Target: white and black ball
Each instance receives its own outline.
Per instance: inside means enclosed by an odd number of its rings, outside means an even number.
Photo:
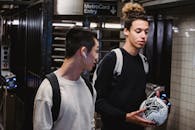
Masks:
[[[166,120],[168,116],[168,107],[163,101],[163,100],[155,96],[156,97],[149,98],[142,102],[142,105],[141,103],[140,109],[146,108],[146,110],[142,113],[142,117],[146,119],[148,119],[155,122],[157,126],[159,126],[163,124]]]

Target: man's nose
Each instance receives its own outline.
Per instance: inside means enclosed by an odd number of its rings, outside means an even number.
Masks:
[[[142,38],[146,39],[147,38],[147,34],[144,32],[142,32],[141,35]]]

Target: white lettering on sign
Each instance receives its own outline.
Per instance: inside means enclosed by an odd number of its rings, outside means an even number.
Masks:
[[[117,7],[116,3],[100,3],[94,2],[96,3],[90,2],[84,2],[84,6],[83,4],[84,9],[83,10],[84,14],[99,15],[113,15],[113,16],[117,15]]]
[[[85,3],[84,6],[85,9],[97,9],[95,10],[100,9],[104,10],[102,9],[106,10],[109,10],[110,9],[110,5],[96,4]]]
[[[97,10],[89,9],[84,9],[84,13],[89,14],[96,15],[97,14]]]
[[[116,10],[114,6],[111,7],[113,8],[109,11],[113,14],[117,13],[116,12]]]

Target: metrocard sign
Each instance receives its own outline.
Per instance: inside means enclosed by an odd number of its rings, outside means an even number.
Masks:
[[[110,2],[106,1],[108,2],[84,2],[84,12],[83,10],[84,15],[100,16],[106,16],[104,15],[113,16],[117,16],[117,2]]]

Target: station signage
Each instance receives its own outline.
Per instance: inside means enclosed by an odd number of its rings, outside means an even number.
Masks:
[[[84,2],[84,12],[83,10],[84,15],[88,15],[99,16],[117,16],[117,2],[109,1],[106,1],[102,2]]]

